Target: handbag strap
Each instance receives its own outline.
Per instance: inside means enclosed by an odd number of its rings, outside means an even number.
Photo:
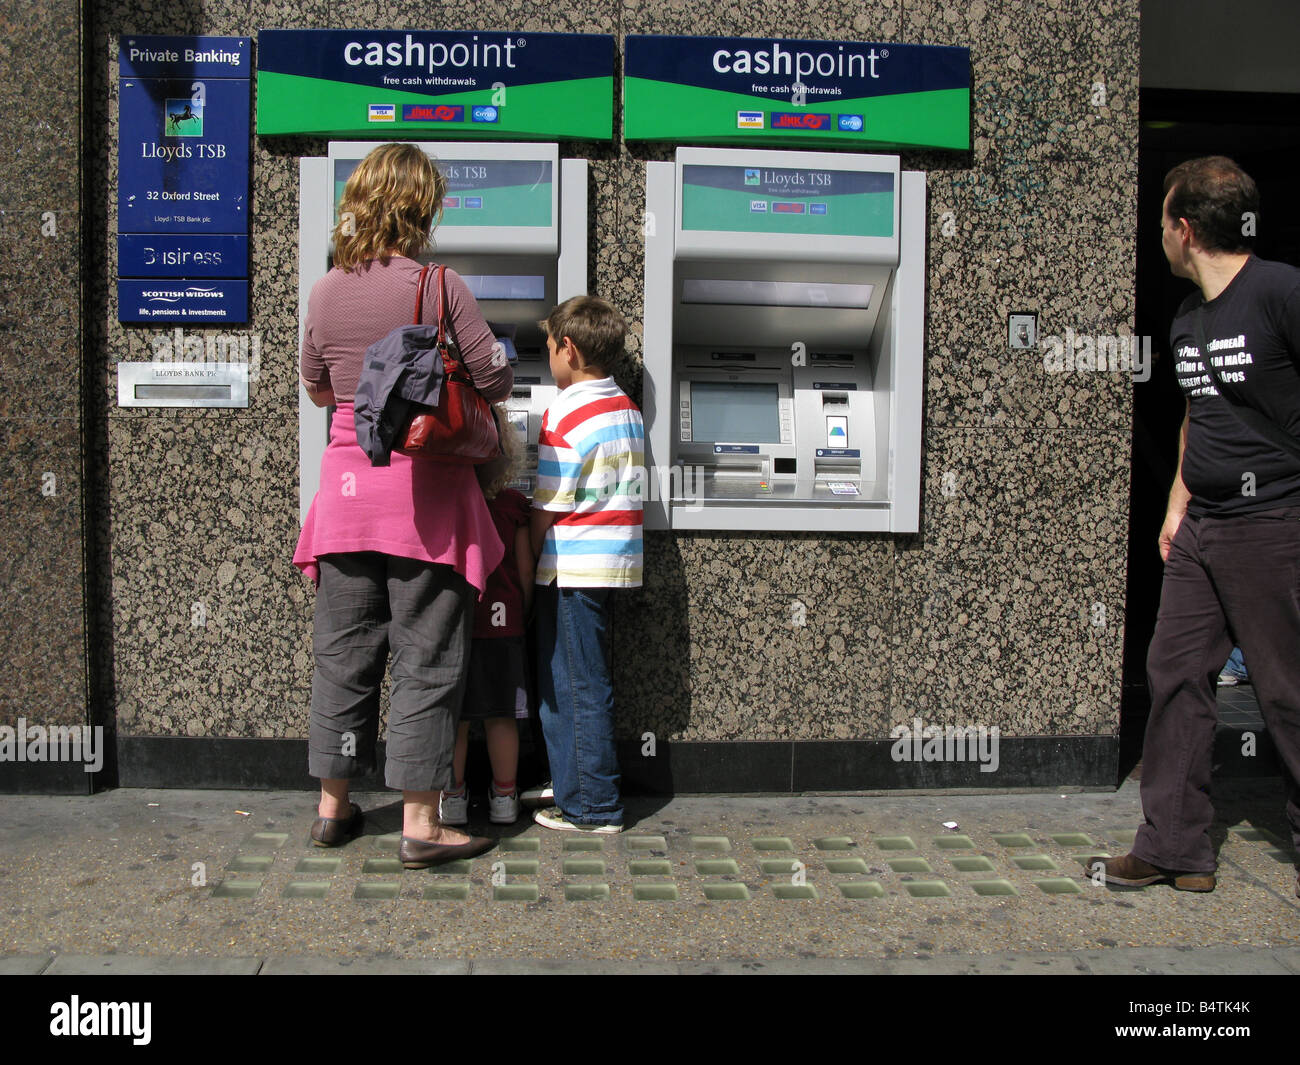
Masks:
[[[1300,441],[1276,423],[1263,412],[1245,402],[1228,387],[1214,369],[1206,340],[1204,306],[1198,308],[1195,316],[1196,338],[1199,346],[1202,365],[1213,380],[1219,393],[1238,417],[1246,426],[1265,438],[1285,453],[1296,459],[1300,459]]]
[[[429,269],[429,264],[425,264],[422,268],[418,279],[413,321],[417,325],[422,324],[422,307],[425,290],[425,285],[426,279]]]

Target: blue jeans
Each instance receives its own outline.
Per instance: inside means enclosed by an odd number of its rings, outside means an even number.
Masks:
[[[556,806],[575,824],[623,824],[623,811],[614,736],[613,697],[610,668],[609,588],[561,588],[554,584],[535,587],[539,715],[547,746]]]

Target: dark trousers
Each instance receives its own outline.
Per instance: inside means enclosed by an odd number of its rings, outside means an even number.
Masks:
[[[314,619],[313,646],[315,657],[309,735],[309,773],[316,778],[345,779],[363,775],[374,768],[381,686],[390,649],[392,653],[385,775],[388,787],[409,791],[429,791],[453,787],[452,756],[466,677],[475,590],[452,567],[374,552],[322,556]]]
[[[1216,679],[1235,642],[1242,648],[1268,731],[1279,753],[1288,802],[1286,810],[1296,848],[1300,848],[1300,627],[1300,507],[1235,518],[1183,518],[1166,562],[1157,627],[1148,653],[1148,678],[1152,702],[1143,748],[1141,795],[1145,823],[1139,828],[1132,853],[1151,864],[1170,870],[1201,873],[1214,871],[1217,862],[1208,833],[1213,814],[1210,798],[1212,748],[1216,723]]]

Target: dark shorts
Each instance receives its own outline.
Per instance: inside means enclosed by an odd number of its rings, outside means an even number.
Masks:
[[[525,719],[529,716],[525,669],[524,641],[522,635],[472,639],[467,685],[460,717],[461,722],[505,717]]]

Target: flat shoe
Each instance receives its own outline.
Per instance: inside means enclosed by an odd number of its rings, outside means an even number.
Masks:
[[[325,847],[333,847],[341,845],[360,833],[364,823],[364,816],[360,807],[353,802],[348,818],[330,818],[318,817],[311,828],[311,838],[316,846]]]
[[[471,858],[480,855],[493,848],[497,840],[484,837],[471,837],[467,843],[456,845],[436,844],[403,836],[399,849],[399,858],[406,869],[420,869],[452,861]]]

